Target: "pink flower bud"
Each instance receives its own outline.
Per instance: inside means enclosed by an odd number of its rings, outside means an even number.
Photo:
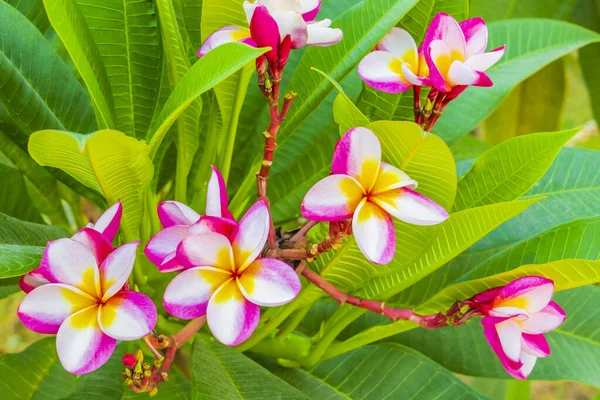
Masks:
[[[122,361],[124,365],[128,368],[133,368],[137,362],[137,360],[134,354],[128,353],[122,357]]]

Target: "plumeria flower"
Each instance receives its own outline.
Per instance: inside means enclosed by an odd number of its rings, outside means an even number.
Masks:
[[[57,335],[57,352],[62,365],[69,372],[75,374],[84,374],[95,370],[104,364],[111,356],[115,348],[117,340],[134,340],[143,337],[154,328],[157,318],[157,311],[151,300],[143,294],[125,289],[126,284],[134,264],[138,242],[134,242],[123,245],[106,256],[100,266],[95,255],[88,247],[75,240],[66,238],[49,242],[42,257],[40,272],[50,283],[37,287],[25,296],[18,309],[18,316],[26,327],[33,331],[40,333]]]
[[[417,46],[411,35],[403,29],[395,27],[378,43],[374,51],[367,55],[360,63],[358,67],[358,72],[362,80],[370,86],[380,91],[391,93],[401,93],[415,86],[429,86],[429,71],[422,50],[417,50]]]
[[[163,301],[165,309],[173,316],[184,319],[191,319],[206,315],[208,325],[216,338],[224,344],[232,346],[242,343],[252,334],[258,324],[260,315],[260,306],[276,306],[288,303],[296,297],[301,287],[300,280],[294,269],[280,260],[259,257],[266,243],[269,232],[270,220],[268,208],[262,200],[253,205],[239,223],[239,227],[232,241],[219,233],[207,233],[186,238],[180,244],[177,250],[177,256],[188,269],[176,276],[166,289]]]
[[[554,290],[554,284],[552,280],[536,276],[527,276],[516,280],[502,287],[494,288],[475,296],[472,300],[476,306],[485,316],[482,320],[485,337],[509,374],[518,379],[526,379],[532,370],[538,357],[547,357],[550,353],[549,345],[543,334],[557,328],[565,320],[566,315],[559,305],[551,300]]]
[[[173,201],[162,202],[158,207],[158,215],[164,229],[157,233],[148,243],[145,249],[145,253],[149,260],[157,266],[161,272],[169,272],[181,270],[185,268],[179,261],[176,255],[177,247],[181,241],[187,237],[212,232],[216,232],[230,238],[238,225],[228,209],[228,199],[224,181],[217,168],[212,167],[212,174],[208,184],[206,210],[207,215],[202,216],[186,205]]]
[[[440,223],[448,218],[446,210],[432,200],[414,191],[418,184],[401,170],[391,165],[381,161],[381,145],[374,133],[366,128],[354,128],[345,133],[336,146],[332,164],[332,174],[315,184],[306,195],[302,204],[302,213],[305,218],[317,221],[339,221],[352,218],[352,227],[358,246],[366,257],[374,263],[383,264],[389,263],[393,258],[396,246],[396,239],[392,216],[409,223],[421,225],[431,225]]]
[[[216,47],[225,43],[235,41],[262,47],[272,47],[267,54],[267,59],[272,63],[281,67],[282,61],[286,61],[291,49],[297,49],[306,45],[317,46],[327,46],[337,43],[342,40],[343,34],[341,30],[330,28],[332,20],[326,19],[319,21],[314,21],[321,6],[321,0],[258,0],[253,3],[247,1],[243,4],[250,30],[236,26],[227,26],[215,32],[207,39],[198,52],[200,57]]]
[[[441,92],[449,92],[455,87],[465,87],[469,85],[478,86],[492,86],[493,83],[485,71],[497,63],[504,53],[506,46],[499,47],[485,54],[488,38],[488,29],[482,18],[473,18],[459,23],[452,17],[444,13],[439,13],[432,21],[427,31],[422,47],[429,70],[432,87]]]
[[[118,231],[122,214],[122,205],[119,200],[114,205],[107,209],[98,219],[95,224],[90,223],[84,228],[71,237],[72,239],[81,243],[89,248],[94,254],[99,265],[108,254],[114,250],[111,243]],[[26,293],[28,293],[37,287],[50,282],[42,275],[40,268],[36,268],[23,276],[19,283],[20,288]]]

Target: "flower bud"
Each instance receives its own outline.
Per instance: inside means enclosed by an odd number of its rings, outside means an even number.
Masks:
[[[126,353],[122,358],[122,361],[124,365],[128,368],[133,368],[135,365],[137,361],[136,356],[130,353]]]

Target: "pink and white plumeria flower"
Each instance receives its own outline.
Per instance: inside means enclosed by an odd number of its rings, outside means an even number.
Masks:
[[[393,258],[396,246],[396,236],[391,215],[405,222],[421,225],[431,225],[441,223],[449,217],[447,211],[432,200],[414,191],[417,186],[416,182],[400,169],[381,161],[382,154],[381,145],[374,133],[366,128],[352,128],[342,137],[335,148],[332,165],[332,174],[315,184],[306,195],[302,204],[302,213],[305,218],[316,221],[339,221],[352,218],[352,229],[359,247],[365,256],[374,263],[381,264],[389,263]]]
[[[260,47],[272,47],[267,54],[267,59],[272,63],[277,63],[287,59],[290,49],[297,49],[306,45],[317,46],[327,46],[337,43],[342,40],[343,34],[341,30],[330,28],[332,20],[326,19],[319,21],[314,21],[321,6],[321,0],[258,0],[253,3],[247,1],[243,4],[250,30],[236,26],[227,26],[218,30],[207,39],[197,54],[201,57],[214,48],[225,43],[237,41]]]
[[[118,231],[122,214],[122,203],[119,201],[106,210],[98,219],[95,224],[90,223],[84,228],[70,238],[83,244],[93,251],[99,264],[103,261],[105,256],[113,250],[111,243]],[[27,294],[37,287],[50,282],[42,275],[40,268],[36,268],[23,276],[19,283],[20,288]]]
[[[177,256],[188,269],[176,276],[166,289],[163,301],[165,309],[173,316],[184,319],[191,319],[206,315],[208,325],[216,338],[224,344],[232,346],[242,343],[252,334],[258,324],[260,315],[260,306],[276,306],[288,303],[296,297],[301,287],[299,277],[290,266],[279,260],[259,257],[266,243],[270,227],[270,220],[268,208],[262,200],[253,205],[241,220],[232,241],[219,233],[207,233],[186,238],[180,244],[177,250]]]
[[[176,256],[177,247],[182,240],[188,237],[205,233],[216,232],[228,237],[232,235],[238,225],[228,209],[228,199],[224,181],[217,168],[212,167],[212,174],[208,184],[206,210],[206,216],[202,216],[186,205],[173,201],[162,202],[158,207],[158,215],[164,229],[157,233],[148,243],[145,249],[145,253],[149,260],[158,266],[160,272],[170,272],[185,269]]]
[[[363,58],[358,67],[358,73],[363,81],[377,90],[394,94],[403,92],[414,86],[430,86],[429,71],[422,50],[417,50],[417,46],[411,35],[406,31],[400,28],[394,27],[377,45],[374,51]]]
[[[485,336],[494,351],[509,374],[518,379],[526,379],[532,370],[538,357],[547,357],[550,353],[549,345],[543,334],[557,328],[565,320],[566,315],[559,305],[551,300],[554,290],[554,284],[552,280],[536,276],[527,276],[515,280],[505,286],[491,289],[472,298],[477,308],[486,315],[482,320]]]
[[[490,87],[493,83],[485,71],[498,62],[505,52],[505,45],[486,53],[488,34],[487,26],[482,18],[473,18],[459,23],[452,17],[444,13],[438,13],[428,28],[422,47],[424,55],[428,65],[431,85],[440,92],[449,92],[455,87],[465,87],[470,85]]]
[[[37,333],[57,334],[57,352],[62,365],[69,372],[75,374],[84,374],[95,370],[104,364],[111,356],[115,348],[117,340],[134,340],[143,337],[154,328],[157,318],[157,311],[152,301],[144,294],[124,289],[134,264],[138,242],[134,242],[123,245],[104,257],[104,261],[99,266],[96,256],[88,247],[76,240],[66,238],[49,242],[45,250],[39,271],[50,283],[37,287],[25,296],[18,309],[18,316],[26,327]]]

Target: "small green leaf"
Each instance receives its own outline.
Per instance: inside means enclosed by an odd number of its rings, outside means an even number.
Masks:
[[[551,133],[540,133],[517,137],[502,143],[487,151],[476,160],[471,169],[464,177],[459,180],[456,202],[453,209],[457,211],[473,207],[516,199],[529,190],[544,174],[550,166],[564,144],[577,133],[578,129]]]
[[[304,400],[308,397],[236,350],[222,345],[214,341],[204,341],[198,338],[194,344],[192,359],[192,398],[198,400],[211,398],[225,400],[258,399],[269,399]]]
[[[123,205],[123,220],[122,227],[126,235],[126,240],[136,240],[143,209],[143,194],[153,175],[153,165],[148,156],[148,147],[143,143],[116,130],[102,130],[90,135],[82,135],[73,133],[49,130],[32,133],[29,143],[29,153],[41,166],[50,166],[61,169],[86,186],[104,195],[110,206],[120,199]]]
[[[407,347],[395,344],[385,344],[365,347],[330,360],[324,361],[309,370],[283,368],[271,360],[263,358],[258,359],[261,363],[279,377],[316,400],[328,399],[337,400],[359,399],[366,400],[395,399],[436,399],[443,398],[480,399],[484,398],[448,371],[421,354]]]
[[[75,0],[43,0],[48,17],[54,29],[60,38],[70,55],[72,60],[80,74],[88,89],[93,103],[99,128],[116,128],[116,121],[112,93],[106,70],[89,28],[81,11]]]
[[[507,44],[506,55],[487,72],[494,83],[494,87],[484,88],[470,87],[455,100],[450,103],[433,130],[450,144],[472,130],[489,115],[490,115],[515,86],[548,64],[568,53],[589,44],[600,41],[600,35],[575,25],[560,21],[532,19],[497,21],[489,24],[489,35],[488,50]]]

